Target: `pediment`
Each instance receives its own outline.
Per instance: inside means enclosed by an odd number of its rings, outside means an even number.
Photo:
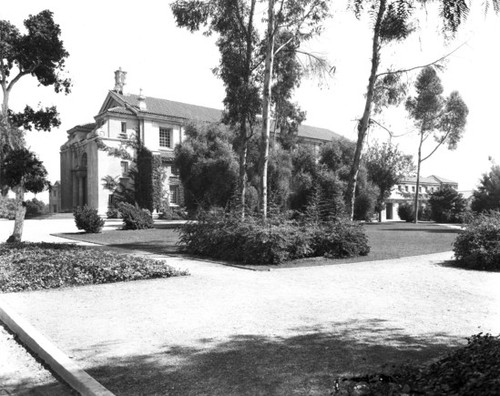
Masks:
[[[111,91],[109,91],[98,113],[99,114],[101,114],[107,111],[112,108],[121,107],[125,107],[125,105],[123,101],[116,95]]]

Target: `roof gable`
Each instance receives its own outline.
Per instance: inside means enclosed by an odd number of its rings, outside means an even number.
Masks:
[[[150,116],[171,117],[186,120],[213,122],[219,122],[223,114],[222,110],[163,99],[151,97],[144,97],[146,108],[143,110],[139,108],[139,95],[133,94],[121,94],[110,90],[99,112],[100,115],[106,112],[111,112],[123,114],[135,114],[139,116]],[[342,136],[328,129],[315,127],[307,125],[299,125],[298,137],[313,140],[328,141],[341,138]]]

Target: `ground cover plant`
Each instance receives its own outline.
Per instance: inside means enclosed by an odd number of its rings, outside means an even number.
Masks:
[[[500,388],[500,337],[480,333],[469,338],[466,346],[462,347],[433,363],[425,366],[414,366],[407,364],[399,366],[387,372],[352,378],[347,378],[337,384],[337,394],[342,395],[452,395],[460,396],[473,395],[497,395]]]
[[[476,216],[457,237],[454,246],[455,257],[459,265],[467,268],[489,270],[500,270],[500,212],[496,211],[491,211]]]
[[[55,288],[70,286],[107,283],[156,278],[165,278],[174,276],[187,275],[186,271],[179,271],[167,265],[162,261],[127,255],[71,244],[41,243],[20,243],[16,244],[0,244],[0,292],[11,292]]]

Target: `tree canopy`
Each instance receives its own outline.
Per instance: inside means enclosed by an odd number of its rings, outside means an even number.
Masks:
[[[409,97],[406,103],[406,108],[418,131],[419,137],[419,142],[417,158],[417,178],[415,200],[414,205],[415,217],[415,221],[418,222],[418,209],[420,174],[421,163],[433,155],[441,145],[446,144],[449,150],[455,149],[463,134],[467,120],[468,108],[458,92],[454,91],[447,97],[442,96],[443,90],[440,78],[433,67],[427,67],[422,69],[418,76],[415,84],[416,94],[414,97]],[[423,144],[427,141],[429,137],[433,137],[436,143],[427,155],[423,156],[422,151]]]
[[[471,209],[476,212],[482,212],[490,210],[496,210],[500,209],[500,165],[493,165],[488,173],[483,174],[478,187],[473,193],[473,199],[471,205]]]

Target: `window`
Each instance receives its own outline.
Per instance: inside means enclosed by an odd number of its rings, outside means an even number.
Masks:
[[[408,192],[409,190],[409,188],[406,184],[405,189],[405,191]]]
[[[179,170],[176,166],[172,165],[171,168],[171,174],[174,176],[178,176],[179,174]]]
[[[128,161],[121,161],[121,165],[122,177],[128,177]]]
[[[169,186],[170,194],[170,203],[172,204],[176,204],[176,205],[180,204],[180,190],[178,185],[171,185]]]
[[[121,132],[122,134],[126,134],[127,130],[127,123],[125,122],[121,122]]]
[[[412,192],[415,192],[415,186],[412,186]]]
[[[172,128],[160,128],[159,131],[159,143],[160,147],[172,148]]]

